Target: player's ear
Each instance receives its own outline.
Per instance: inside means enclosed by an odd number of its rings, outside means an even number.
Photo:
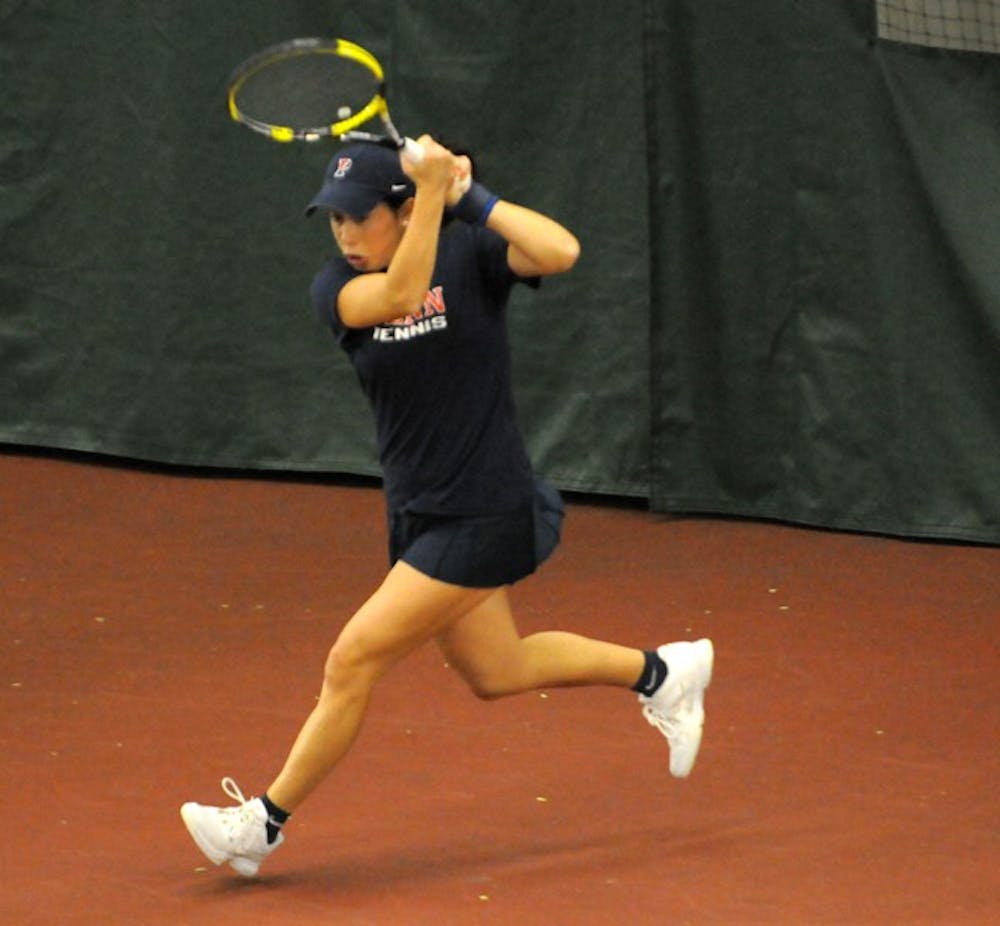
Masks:
[[[410,197],[403,202],[397,211],[397,217],[402,225],[407,225],[413,210],[415,201],[413,197]]]

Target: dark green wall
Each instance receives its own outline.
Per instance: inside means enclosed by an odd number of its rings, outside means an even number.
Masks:
[[[1000,540],[1000,58],[876,42],[868,5],[847,0],[624,3],[395,3],[371,0],[348,11],[335,3],[58,3],[0,4],[0,62],[5,101],[0,120],[0,440],[190,465],[374,473],[369,418],[348,366],[310,314],[308,281],[332,249],[324,223],[301,218],[331,149],[276,145],[231,124],[224,113],[224,84],[231,66],[262,45],[296,35],[342,34],[372,48],[386,64],[395,119],[410,134],[427,131],[476,148],[483,178],[502,195],[546,209],[579,232],[585,255],[573,273],[515,298],[513,320],[519,403],[537,466],[562,487],[647,497],[655,509],[727,513],[905,535]]]

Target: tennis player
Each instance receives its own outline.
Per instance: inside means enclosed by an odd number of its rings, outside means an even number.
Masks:
[[[352,362],[374,412],[388,514],[390,568],[382,584],[346,623],[327,656],[318,703],[302,727],[281,770],[260,798],[247,800],[230,777],[222,787],[237,805],[223,808],[186,802],[180,812],[193,839],[212,863],[228,862],[239,874],[252,878],[265,858],[283,841],[282,826],[332,771],[354,742],[375,684],[395,663],[432,640],[478,698],[491,699],[556,686],[604,685],[637,691],[645,718],[667,737],[672,775],[687,777],[698,755],[704,720],[703,700],[714,662],[710,640],[675,642],[645,651],[555,630],[520,636],[506,588],[531,574],[552,553],[559,540],[564,508],[556,490],[534,475],[515,416],[506,317],[508,297],[514,284],[538,287],[540,278],[570,270],[580,250],[575,236],[547,216],[497,197],[471,177],[472,164],[424,135],[425,158],[417,165],[401,159],[396,150],[369,143],[354,143],[337,151],[307,212],[327,214],[340,255],[316,276],[311,290],[316,309]]]

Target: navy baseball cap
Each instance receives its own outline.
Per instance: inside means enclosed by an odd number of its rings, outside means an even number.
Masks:
[[[381,202],[388,199],[403,200],[415,194],[415,184],[402,170],[399,152],[395,149],[371,143],[359,142],[350,144],[338,150],[331,159],[325,173],[323,186],[306,208],[306,215],[310,216],[318,209],[341,212],[355,218],[364,218]]]

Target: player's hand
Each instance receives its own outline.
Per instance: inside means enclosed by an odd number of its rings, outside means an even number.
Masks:
[[[472,163],[469,157],[465,155],[454,156],[452,181],[446,197],[446,204],[453,207],[469,188],[473,180],[472,171]]]
[[[428,135],[423,135],[417,140],[424,150],[424,158],[418,163],[414,163],[403,157],[401,163],[404,172],[412,178],[417,188],[444,194],[448,193],[454,180],[457,158],[446,148],[441,145]]]

